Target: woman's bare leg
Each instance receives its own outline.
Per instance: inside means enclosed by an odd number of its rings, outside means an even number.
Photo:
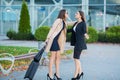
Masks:
[[[52,69],[53,63],[54,65],[56,51],[51,51],[51,54],[49,64],[49,75],[52,79],[53,77]]]
[[[56,73],[57,76],[60,77],[59,70],[60,58],[60,51],[57,51],[56,58],[55,57],[56,60],[55,61]]]

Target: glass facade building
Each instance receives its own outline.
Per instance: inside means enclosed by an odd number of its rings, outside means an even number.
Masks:
[[[74,16],[75,12],[80,10],[84,11],[86,18],[87,25],[90,26],[94,27],[98,30],[96,31],[106,31],[104,30],[108,27],[115,26],[120,26],[120,0],[26,0],[26,3],[27,1],[29,11],[31,24],[33,34],[37,28],[41,26],[51,26],[54,21],[57,17],[59,10],[63,8],[67,10],[69,14],[69,18],[68,21],[73,21],[75,20]],[[17,33],[18,29],[19,21],[20,17],[20,13],[22,2],[22,0],[0,0],[0,35],[6,35],[7,31],[11,30],[9,29],[16,31]]]

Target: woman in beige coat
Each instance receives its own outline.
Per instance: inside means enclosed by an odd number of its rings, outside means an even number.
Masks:
[[[66,20],[68,16],[67,11],[65,9],[61,9],[63,10],[60,10],[58,17],[53,24],[47,36],[47,38],[45,42],[47,43],[46,52],[49,52],[50,50],[51,54],[49,64],[49,73],[47,75],[47,80],[54,80],[53,78],[52,67],[55,60],[56,73],[55,71],[54,77],[58,80],[62,80],[60,77],[59,70],[60,56],[61,52],[62,54],[64,50],[64,47],[66,39]]]

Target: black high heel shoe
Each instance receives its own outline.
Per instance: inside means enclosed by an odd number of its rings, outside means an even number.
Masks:
[[[77,75],[77,79],[80,79],[82,77],[83,78],[84,73],[82,71],[82,73]]]
[[[71,80],[79,80],[82,76],[82,79],[84,74],[83,71],[80,75],[79,72],[76,78],[72,78]]]
[[[78,80],[79,74],[78,72],[78,75],[74,78],[70,79],[73,80]]]
[[[54,75],[57,80],[62,80],[62,78],[59,78],[56,74],[56,72]]]
[[[71,80],[77,80],[77,76],[76,78],[72,78]]]
[[[56,80],[53,78],[54,79],[50,78],[50,77],[48,73],[47,75],[47,80]]]

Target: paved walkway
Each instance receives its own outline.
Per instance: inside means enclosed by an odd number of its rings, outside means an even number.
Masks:
[[[84,74],[83,80],[120,80],[120,75],[119,77],[120,71],[120,44],[107,44],[96,43],[92,44],[87,44],[88,46],[88,48],[86,52],[85,50],[81,56],[81,62]],[[68,59],[70,60],[62,60],[60,64],[61,64],[60,69],[61,76],[63,79],[64,80],[70,80],[72,76],[73,78],[74,68],[74,63],[73,59]],[[24,45],[22,46],[27,46],[31,47],[32,46],[37,47],[37,42],[35,41],[13,41],[0,39],[0,45],[6,45],[15,46],[19,46]],[[0,77],[0,80],[24,80],[23,78],[26,71],[18,71],[14,72],[6,77]],[[39,66],[39,68],[33,80],[48,80],[46,79],[46,75],[48,72],[48,68],[44,66]],[[73,48],[68,45],[70,43],[67,43],[66,46],[66,48]],[[55,69],[54,66],[53,69]]]

